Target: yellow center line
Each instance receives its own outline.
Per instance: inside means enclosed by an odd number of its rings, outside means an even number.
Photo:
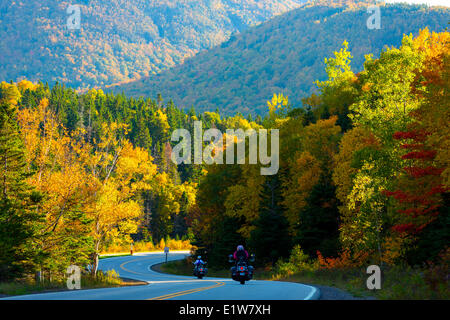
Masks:
[[[210,280],[206,280],[208,281],[212,281],[217,283],[211,286],[192,289],[173,293],[149,299],[147,300],[164,300],[184,295],[190,294],[215,288],[225,285],[225,282],[221,282]],[[147,274],[141,273],[130,270],[126,268],[125,269],[125,265],[136,261],[139,261],[151,259],[153,258],[138,258],[133,260],[124,262],[120,266],[120,268],[128,272],[140,275],[149,275]],[[158,283],[157,281],[153,283]]]
[[[194,289],[187,290],[173,293],[149,299],[147,300],[164,300],[176,297],[190,294],[215,288],[225,285],[225,284],[226,283],[222,282],[213,281],[217,283],[216,284],[211,286],[198,288]]]
[[[124,267],[124,265],[137,261],[139,261],[153,259],[153,257],[149,258],[139,258],[129,261],[127,261],[121,264],[120,267],[122,269],[125,271],[136,274],[141,275],[147,275],[149,274],[143,273],[141,273],[130,270]]]

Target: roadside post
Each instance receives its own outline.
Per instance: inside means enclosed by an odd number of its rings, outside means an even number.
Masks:
[[[130,255],[133,255],[133,243],[130,243]]]
[[[167,263],[169,251],[169,247],[165,247],[164,249],[165,257],[165,263]]]

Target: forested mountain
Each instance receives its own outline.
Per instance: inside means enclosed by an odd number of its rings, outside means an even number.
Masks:
[[[103,0],[80,0],[75,2],[50,0],[12,1],[0,0],[0,79],[17,81],[24,77],[34,81],[63,82],[75,88],[82,88],[106,85],[138,78],[144,75],[149,75],[182,62],[184,58],[221,43],[233,33],[241,31],[250,25],[257,24],[285,11],[295,8],[301,0]],[[67,21],[72,14],[67,13],[68,6],[77,4],[81,10],[80,30],[68,30]]]
[[[188,108],[193,105],[200,111],[220,109],[223,113],[232,114],[236,112],[261,114],[266,112],[266,100],[275,92],[281,92],[288,96],[294,106],[301,106],[301,99],[311,93],[317,88],[313,82],[318,79],[322,80],[326,77],[324,60],[347,39],[349,45],[349,49],[352,54],[352,69],[357,72],[361,70],[365,55],[370,53],[377,57],[385,46],[400,45],[403,34],[417,34],[419,30],[427,27],[432,31],[443,31],[450,19],[450,10],[446,8],[405,5],[381,5],[381,29],[368,29],[366,22],[371,15],[364,4],[348,5],[355,2],[346,0],[346,4],[329,4],[322,2],[307,4],[234,36],[230,40],[211,50],[200,53],[187,60],[183,64],[153,76],[112,88],[115,93],[123,91],[128,95],[137,96],[141,95],[155,97],[157,93],[172,98],[177,105]]]

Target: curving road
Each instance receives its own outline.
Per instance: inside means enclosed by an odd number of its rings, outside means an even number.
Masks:
[[[67,291],[10,297],[6,299],[23,300],[311,300],[320,298],[320,291],[314,287],[297,283],[270,281],[252,280],[243,285],[230,279],[209,277],[199,280],[193,277],[162,274],[151,270],[151,266],[165,261],[164,253],[138,253],[133,256],[117,257],[100,260],[99,268],[103,270],[116,270],[122,277],[144,281],[149,285],[96,289]],[[175,252],[169,254],[169,261],[184,258],[188,252]]]

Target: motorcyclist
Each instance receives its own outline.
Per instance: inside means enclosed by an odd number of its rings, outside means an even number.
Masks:
[[[198,265],[203,265],[205,263],[202,259],[201,261],[201,256],[198,256],[196,261],[194,263],[195,266],[198,267]]]
[[[233,255],[233,257],[236,261],[236,262],[240,260],[242,258],[244,258],[247,263],[249,256],[249,255],[247,251],[246,251],[242,245],[238,245],[236,250]]]
[[[252,278],[254,269],[253,267],[249,265],[249,256],[248,252],[244,249],[243,245],[238,245],[236,250],[233,255],[233,257],[235,261],[235,265],[231,269],[232,273],[232,277],[233,279],[236,274],[237,268],[237,264],[242,258],[247,265],[249,269],[249,274],[250,278]]]
[[[201,258],[201,256],[198,256],[196,261],[193,263],[195,267],[194,270],[194,274],[195,276],[198,269],[198,267],[204,265],[205,263]]]

